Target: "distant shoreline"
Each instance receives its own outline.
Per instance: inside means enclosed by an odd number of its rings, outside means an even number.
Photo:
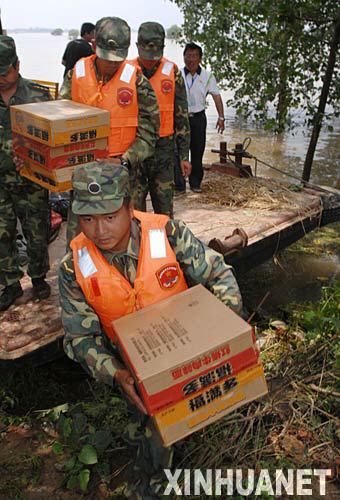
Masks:
[[[51,33],[55,28],[21,28],[9,29],[3,28],[5,29],[7,34],[24,33]],[[62,29],[64,33],[68,33],[71,29],[77,29],[75,28],[60,28]],[[138,30],[132,29],[130,30],[134,32]]]
[[[50,33],[55,28],[31,28],[27,29],[23,28],[24,29],[6,29],[7,33]],[[69,30],[65,30],[63,31],[67,31]]]

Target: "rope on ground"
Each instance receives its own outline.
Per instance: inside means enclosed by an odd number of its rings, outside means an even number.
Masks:
[[[255,160],[255,178],[257,175],[257,163],[260,163],[269,168],[286,176],[297,180],[305,186],[315,190],[321,191],[333,195],[336,194],[326,189],[304,180],[299,177],[289,173],[280,168],[274,166],[260,159],[254,155],[248,152],[247,151],[252,141],[251,137],[246,137],[243,141],[242,146],[244,154],[244,157]],[[228,155],[229,159],[235,164],[235,163]]]

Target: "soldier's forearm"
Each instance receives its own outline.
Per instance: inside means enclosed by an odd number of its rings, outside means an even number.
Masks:
[[[217,276],[206,284],[207,288],[222,302],[233,310],[238,314],[241,314],[243,306],[242,298],[237,282],[231,269],[227,269],[222,272],[220,276]]]
[[[129,161],[132,166],[133,167],[142,162],[154,154],[154,150],[158,136],[156,135],[153,127],[145,126],[139,126],[137,131],[137,135],[136,139],[132,145],[128,149],[124,155]]]
[[[59,99],[66,99],[71,100],[72,98],[71,85],[72,87],[72,79],[71,72],[68,72],[65,76],[61,87],[59,91],[58,98]]]
[[[83,340],[79,338],[72,340],[66,337],[64,343],[64,348],[67,355],[73,360],[79,363],[88,374],[95,379],[113,387],[115,374],[117,370],[122,368],[121,363],[115,358],[114,354],[110,353],[105,347],[100,337],[93,338],[85,336]]]
[[[180,134],[176,135],[176,141],[178,149],[180,160],[184,160],[187,161],[189,160],[189,156],[190,136],[190,132],[186,133],[188,134]]]

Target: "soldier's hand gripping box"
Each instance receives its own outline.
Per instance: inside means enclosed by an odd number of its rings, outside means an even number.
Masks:
[[[10,106],[10,110],[12,131],[39,142],[51,146],[59,146],[67,144],[73,144],[108,137],[110,129],[110,115],[108,111],[67,100],[56,100],[54,101],[41,102]]]
[[[50,170],[77,165],[90,162],[108,157],[108,138],[104,138],[53,147],[41,143],[17,133],[13,133],[13,150],[14,154],[40,167]]]
[[[139,391],[150,416],[203,389],[258,362],[258,354],[251,326],[221,302],[211,293],[200,284],[181,293],[114,321],[113,325],[124,361],[134,376]]]

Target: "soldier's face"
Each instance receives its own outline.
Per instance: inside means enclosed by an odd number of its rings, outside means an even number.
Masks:
[[[196,49],[188,49],[185,54],[184,56],[184,60],[186,68],[191,72],[194,73],[196,72],[201,61],[201,58],[198,50]]]
[[[100,215],[79,215],[79,223],[81,230],[87,238],[94,242],[96,246],[102,250],[114,251],[117,252],[126,250],[130,236],[130,232],[131,222],[133,214],[132,207],[126,207],[123,205],[117,212]]]
[[[9,90],[14,86],[15,86],[19,77],[19,61],[17,61],[16,66],[11,65],[6,74],[2,75],[0,75],[0,90],[5,91],[5,90]]]
[[[105,80],[110,80],[114,75],[123,63],[123,61],[111,61],[103,59],[97,58],[96,60],[99,73]]]

